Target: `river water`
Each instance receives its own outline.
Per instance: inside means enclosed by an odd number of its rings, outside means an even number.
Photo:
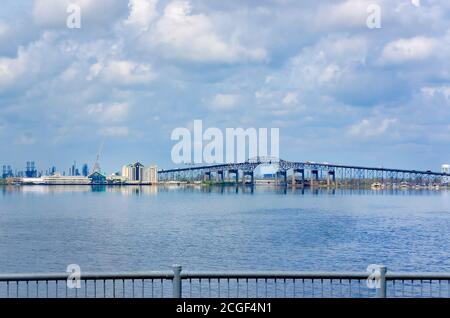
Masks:
[[[77,264],[85,271],[135,271],[166,270],[176,263],[188,270],[293,270],[365,271],[369,264],[386,264],[391,271],[450,271],[450,192],[430,190],[312,190],[273,188],[198,187],[148,187],[30,186],[2,186],[0,190],[0,273],[19,272],[64,272],[68,264]]]

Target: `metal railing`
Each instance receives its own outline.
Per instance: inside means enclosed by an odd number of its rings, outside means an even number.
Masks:
[[[369,273],[365,272],[194,272],[182,271],[182,266],[173,266],[172,271],[132,273],[103,273],[99,274],[81,273],[79,280],[79,288],[69,288],[67,283],[68,279],[68,273],[56,274],[12,274],[0,275],[0,298],[51,298],[70,297],[93,298],[166,298],[170,297],[179,298],[292,298],[302,297],[313,298],[369,298],[376,297],[380,298],[391,297],[443,297],[450,298],[450,273],[401,273],[387,272],[386,267],[381,267],[380,274],[377,278],[377,288],[369,288],[367,284]]]

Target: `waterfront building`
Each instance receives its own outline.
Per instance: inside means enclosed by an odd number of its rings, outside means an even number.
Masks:
[[[87,178],[91,180],[91,184],[107,184],[106,176],[97,171],[96,171],[92,173]]]
[[[143,171],[143,183],[152,184],[154,184],[158,182],[158,178],[157,167],[156,165],[152,165],[154,166],[145,167]]]
[[[59,174],[54,174],[56,175],[49,176],[45,176],[41,178],[43,180],[43,184],[52,185],[86,185],[91,184],[91,180],[87,177],[79,176],[63,176]]]
[[[446,173],[449,174],[449,176],[445,177],[444,176],[442,182],[446,184],[448,184],[450,183],[450,164],[443,164],[441,167],[441,171],[442,173]]]
[[[126,165],[122,167],[122,177],[126,178],[128,183],[137,183],[150,184],[157,183],[158,179],[157,174],[157,165],[150,166],[146,166],[138,162],[132,164]]]
[[[125,184],[127,180],[126,178],[117,174],[113,174],[113,175],[107,177],[107,182],[110,184],[116,184],[120,185],[121,184]]]
[[[24,184],[35,185],[74,185],[107,184],[107,180],[105,176],[98,172],[92,172],[88,177],[80,176],[64,176],[57,174],[50,176],[45,176],[38,178],[29,178],[25,177],[20,179],[20,183]]]
[[[122,176],[126,178],[129,181],[135,181],[139,182],[142,181],[142,177],[143,173],[144,165],[138,162],[135,162],[137,163],[127,165],[122,167]]]
[[[43,178],[29,177],[31,178],[25,177],[21,179],[21,183],[24,184],[28,185],[35,184],[44,184],[44,182]]]

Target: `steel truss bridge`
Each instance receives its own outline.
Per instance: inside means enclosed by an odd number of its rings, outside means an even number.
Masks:
[[[339,183],[367,181],[373,182],[388,183],[406,182],[413,184],[431,185],[443,182],[444,178],[450,178],[450,174],[438,172],[398,169],[366,167],[364,166],[342,165],[326,163],[285,161],[285,160],[274,158],[257,157],[241,163],[234,163],[194,166],[172,169],[158,171],[158,177],[160,181],[177,181],[214,180],[220,182],[224,182],[228,179],[236,183],[254,183],[254,171],[259,166],[276,165],[278,169],[276,176],[280,183],[289,183],[288,178],[289,174],[291,184],[311,184],[326,181],[328,185]]]

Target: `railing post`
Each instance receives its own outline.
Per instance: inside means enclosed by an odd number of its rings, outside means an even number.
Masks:
[[[182,266],[178,265],[173,265],[172,268],[174,273],[173,282],[173,298],[181,298],[182,296],[182,283],[181,276]]]
[[[387,296],[387,290],[386,277],[387,267],[385,266],[380,266],[379,271],[380,271],[379,284],[380,284],[378,289],[377,290],[377,298],[386,298]]]

